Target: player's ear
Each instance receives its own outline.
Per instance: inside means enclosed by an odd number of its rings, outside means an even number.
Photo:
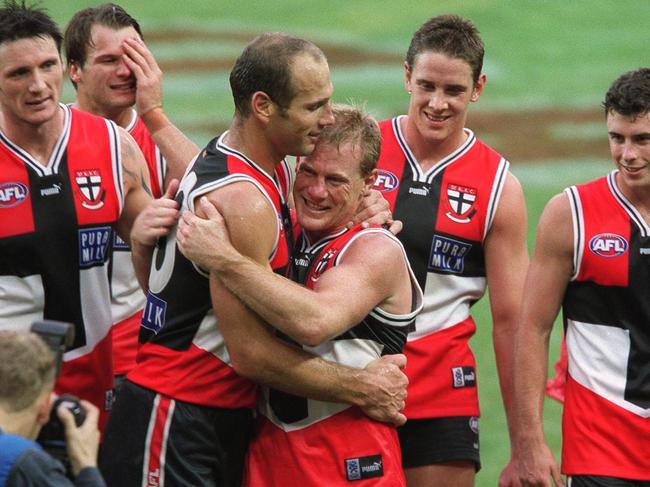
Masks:
[[[264,121],[268,121],[278,107],[273,101],[268,94],[262,91],[256,91],[251,98],[251,109],[254,116]]]
[[[485,74],[482,72],[478,79],[474,84],[471,97],[471,102],[477,102],[485,86],[487,80]]]
[[[71,62],[67,64],[68,74],[71,80],[75,85],[79,83],[81,78],[80,69],[79,64],[75,62]]]

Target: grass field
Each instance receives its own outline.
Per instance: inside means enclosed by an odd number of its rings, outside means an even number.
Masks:
[[[165,105],[170,117],[200,145],[226,126],[233,112],[227,77],[231,65],[245,43],[261,31],[280,30],[309,38],[322,46],[330,61],[335,88],[334,101],[363,100],[374,115],[382,119],[405,111],[408,99],[403,89],[402,60],[412,33],[428,16],[454,12],[472,18],[481,30],[486,46],[485,70],[489,81],[481,100],[472,110],[483,122],[478,134],[513,161],[513,171],[523,184],[529,212],[529,241],[532,246],[535,225],[545,202],[566,186],[604,174],[609,168],[603,118],[597,108],[609,83],[622,72],[647,64],[647,27],[650,16],[647,0],[624,0],[619,2],[512,0],[421,1],[333,0],[326,2],[288,1],[207,1],[199,0],[142,2],[131,0],[120,3],[141,22],[147,41],[165,71]],[[479,328],[472,342],[479,365],[479,389],[482,408],[481,439],[483,470],[477,475],[477,486],[494,486],[509,455],[507,431],[498,389],[490,336],[491,328],[486,298],[473,309]],[[42,3],[63,26],[77,9],[98,3],[79,0],[47,0]],[[560,453],[560,406],[547,400],[545,428],[553,451]],[[558,325],[552,339],[553,357],[557,354],[560,333]],[[64,96],[68,102],[75,96],[69,85]]]

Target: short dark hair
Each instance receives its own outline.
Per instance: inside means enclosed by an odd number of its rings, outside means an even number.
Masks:
[[[650,113],[650,68],[640,68],[640,69],[628,72],[622,75],[613,82],[606,94],[604,102],[602,104],[606,115],[612,112],[634,119],[640,116]]]
[[[54,385],[56,368],[54,354],[41,338],[36,333],[15,331],[0,331],[0,404],[7,412],[19,412],[31,406],[45,389]]]
[[[116,30],[129,27],[133,27],[142,39],[143,37],[139,23],[121,7],[112,3],[107,3],[94,7],[92,7],[81,10],[74,15],[66,27],[64,37],[64,48],[66,59],[68,63],[74,63],[81,67],[85,64],[87,56],[87,49],[93,45],[91,33],[93,25],[101,25]]]
[[[0,43],[9,42],[23,39],[36,37],[45,38],[49,37],[53,39],[60,54],[62,38],[60,30],[57,25],[49,16],[44,9],[37,8],[34,6],[26,6],[24,0],[20,2],[13,0],[5,0],[3,8],[0,8]]]
[[[321,50],[312,42],[285,34],[276,32],[259,35],[248,44],[237,59],[230,75],[230,82],[236,113],[244,117],[250,115],[251,109],[250,104],[251,96],[258,91],[264,92],[277,104],[283,109],[287,108],[295,95],[292,83],[292,63],[295,57],[303,53],[307,53],[317,60],[326,60],[325,56]]]
[[[361,176],[365,178],[376,168],[381,146],[381,136],[378,124],[363,108],[344,104],[333,104],[332,109],[332,114],[334,118],[334,124],[326,126],[322,129],[318,143],[330,144],[339,147],[345,143],[351,143],[361,150],[361,160],[359,166]]]
[[[414,34],[407,52],[406,59],[408,67],[412,70],[417,56],[426,51],[431,51],[443,54],[453,58],[457,58],[467,62],[472,71],[473,81],[477,82],[482,70],[484,54],[484,45],[477,27],[469,20],[456,15],[440,15],[427,20]]]

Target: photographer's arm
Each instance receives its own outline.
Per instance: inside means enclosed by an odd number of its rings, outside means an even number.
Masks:
[[[105,484],[97,468],[97,459],[100,435],[98,427],[99,409],[88,401],[82,400],[80,405],[85,409],[86,416],[84,421],[80,426],[76,426],[74,416],[65,405],[60,405],[57,410],[57,414],[65,429],[66,446],[75,479],[75,486],[104,486]]]

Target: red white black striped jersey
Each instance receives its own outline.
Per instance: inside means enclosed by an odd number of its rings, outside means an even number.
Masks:
[[[115,375],[126,374],[135,364],[135,360],[141,316],[146,298],[139,285],[132,264],[130,248],[115,232],[113,236],[110,270],[111,284],[111,310],[114,324],[113,331],[113,356]],[[143,154],[148,167],[151,183],[151,190],[154,198],[159,198],[163,192],[166,163],[143,122],[134,110],[132,110],[132,119],[126,129],[136,142]]]
[[[55,388],[57,392],[74,394],[95,404],[103,411],[110,409],[112,400],[111,323],[109,285],[106,265],[113,224],[117,221],[123,206],[123,190],[118,127],[110,121],[61,105],[64,115],[64,126],[48,161],[44,166],[0,132],[0,328],[28,330],[33,320],[46,319],[70,322],[75,325],[75,343],[64,355],[64,364]]]
[[[395,219],[401,220],[405,226],[397,236],[403,244],[416,277],[424,292],[424,306],[416,321],[416,329],[409,336],[405,352],[408,358],[406,372],[410,381],[405,415],[414,418],[479,415],[476,390],[475,360],[467,342],[475,332],[475,324],[470,314],[470,307],[483,296],[486,288],[485,261],[483,243],[490,229],[510,164],[500,155],[476,138],[470,130],[465,129],[466,139],[461,146],[424,172],[408,145],[400,127],[401,116],[380,123],[382,143],[375,189],[381,191],[389,203]]]
[[[264,388],[264,399],[261,403],[261,411],[268,420],[263,419],[259,430],[250,447],[245,486],[266,485],[345,485],[352,480],[373,479],[373,485],[398,486],[404,484],[399,443],[394,427],[374,421],[357,409],[345,404],[318,401]],[[376,307],[358,324],[336,337],[316,347],[301,347],[326,360],[361,369],[370,362],[386,354],[401,353],[407,336],[422,305],[422,293],[409,266],[411,279],[412,311],[404,314],[393,314]],[[311,289],[322,275],[340,262],[349,246],[359,237],[371,233],[380,233],[393,241],[402,248],[404,263],[409,264],[400,242],[392,234],[381,228],[364,229],[359,225],[351,229],[344,229],[312,244],[304,233],[300,235],[292,261],[290,276],[295,281]],[[273,462],[268,461],[269,447],[273,448]],[[345,436],[341,431],[352,432]]]
[[[650,480],[650,351],[650,227],[616,184],[617,170],[606,176],[590,183],[567,188],[566,193],[571,204],[574,234],[574,273],[565,293],[563,308],[566,331],[569,377],[567,381],[563,423],[563,472],[572,475],[584,474]]]
[[[212,307],[207,274],[183,256],[177,248],[174,228],[167,239],[161,239],[154,253],[149,283],[149,292],[143,315],[140,336],[141,347],[138,352],[136,366],[128,375],[129,380],[147,388],[179,400],[200,405],[227,408],[255,407],[256,385],[237,375],[230,365],[230,359]],[[277,236],[275,249],[269,257],[270,266],[278,272],[284,273],[289,260],[288,244],[285,229],[291,224],[286,206],[286,200],[291,183],[291,172],[285,160],[278,164],[274,175],[269,175],[244,155],[223,144],[225,134],[212,140],[190,165],[181,183],[177,196],[182,211],[186,209],[194,210],[194,203],[197,198],[212,191],[236,182],[247,182],[256,186],[277,214]]]

